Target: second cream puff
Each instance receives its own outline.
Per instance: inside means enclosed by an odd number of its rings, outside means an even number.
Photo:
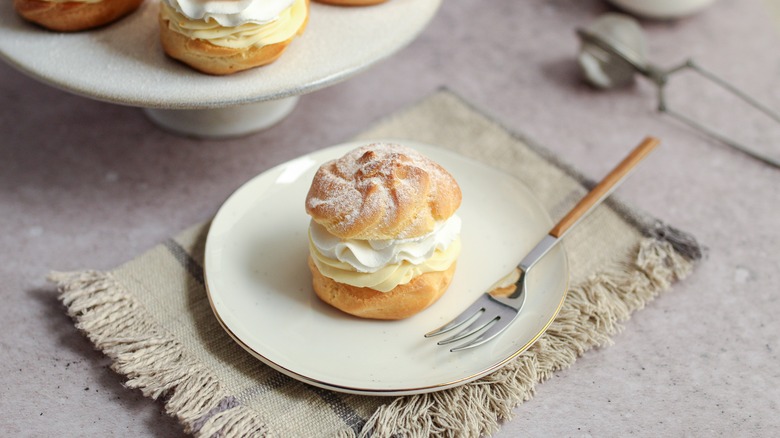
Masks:
[[[202,72],[217,75],[225,75],[269,64],[281,56],[293,39],[303,33],[308,22],[309,12],[308,0],[162,0],[159,18],[161,43],[166,54]]]

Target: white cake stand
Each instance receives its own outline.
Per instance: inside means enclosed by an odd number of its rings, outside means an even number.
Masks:
[[[273,64],[227,76],[212,76],[200,73],[165,56],[160,45],[157,17],[160,0],[147,0],[135,13],[102,29],[76,33],[59,33],[47,31],[25,22],[17,16],[10,1],[0,2],[0,57],[26,74],[43,82],[76,94],[111,103],[141,107],[155,123],[174,132],[200,137],[229,137],[247,134],[269,127],[289,114],[300,96],[346,79],[394,53],[412,41],[424,28],[438,9],[442,0],[391,0],[376,6],[351,8],[328,6],[312,2],[308,27],[304,35],[293,41],[284,54]]]

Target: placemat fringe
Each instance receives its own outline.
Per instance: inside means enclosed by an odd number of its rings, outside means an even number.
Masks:
[[[678,254],[689,260],[694,261],[702,259],[705,254],[706,248],[703,248],[693,235],[659,221],[657,221],[651,230],[650,235],[655,238],[664,240],[670,243],[674,248]]]
[[[241,406],[217,414],[203,427],[196,431],[196,436],[201,437],[258,437],[279,436],[270,432],[267,425],[257,421],[257,413]]]
[[[97,348],[112,359],[112,369],[128,378],[124,386],[140,390],[145,396],[155,399],[163,397],[167,414],[176,416],[185,427],[185,431],[199,437],[226,436],[269,436],[267,425],[258,420],[258,413],[242,406],[232,397],[225,394],[213,373],[185,354],[183,347],[148,318],[138,304],[109,273],[94,271],[68,273],[54,272],[48,276],[49,281],[56,283],[60,291],[60,299],[69,314],[76,322],[76,327],[85,333]]]

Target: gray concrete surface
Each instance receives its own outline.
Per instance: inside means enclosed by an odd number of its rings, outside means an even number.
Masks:
[[[597,178],[645,134],[662,137],[663,145],[619,191],[619,196],[675,226],[693,232],[709,251],[695,274],[633,316],[611,346],[588,352],[574,365],[540,386],[534,399],[520,406],[496,436],[780,436],[780,339],[780,172],[699,134],[654,111],[654,89],[644,80],[625,90],[598,92],[583,84],[574,61],[578,45],[573,30],[610,8],[597,0],[449,0],[420,38],[400,53],[348,81],[304,97],[290,117],[269,130],[243,138],[221,141],[192,140],[160,131],[138,110],[77,97],[30,79],[0,63],[0,413],[0,436],[181,436],[181,428],[161,411],[162,405],[125,388],[106,360],[74,328],[44,278],[49,270],[108,269],[134,257],[184,227],[209,218],[229,193],[250,177],[288,159],[345,140],[376,119],[416,101],[441,86],[448,86],[504,124],[542,143],[587,174]],[[690,55],[775,108],[780,108],[780,40],[776,1],[719,0],[702,14],[674,22],[646,22],[651,57],[665,66]],[[674,86],[676,102],[749,141],[772,148],[780,155],[780,130],[687,75]]]

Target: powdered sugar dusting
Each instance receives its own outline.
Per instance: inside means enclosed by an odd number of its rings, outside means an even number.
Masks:
[[[397,144],[375,143],[355,149],[339,159],[325,163],[317,172],[306,200],[306,211],[332,233],[338,236],[359,234],[368,236],[389,235],[398,238],[413,237],[429,231],[442,213],[447,216],[452,214],[460,203],[460,191],[451,175],[439,165],[413,149]],[[446,193],[457,191],[457,200],[450,199],[449,194],[442,199],[442,188]],[[442,209],[442,204],[455,203],[454,207]]]

